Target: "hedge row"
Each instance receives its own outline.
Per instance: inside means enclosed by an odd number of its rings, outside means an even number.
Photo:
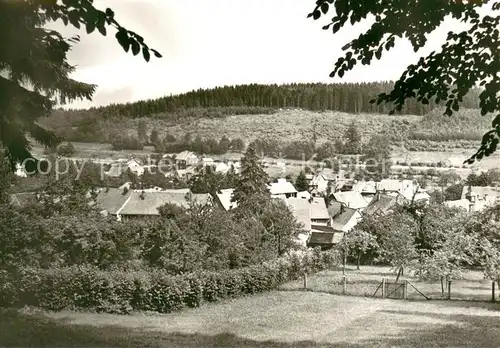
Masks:
[[[311,273],[338,265],[338,256],[333,252],[314,252],[296,253],[274,261],[244,268],[219,272],[201,272],[172,276],[159,271],[123,272],[105,272],[92,267],[72,267],[52,269],[24,269],[15,273],[0,271],[0,306],[7,307],[33,306],[49,310],[59,311],[64,309],[75,310],[89,310],[93,311],[124,314],[134,311],[151,311],[167,313],[187,307],[197,307],[203,302],[214,302],[221,299],[246,295],[271,290],[284,282],[298,278],[306,271]]]

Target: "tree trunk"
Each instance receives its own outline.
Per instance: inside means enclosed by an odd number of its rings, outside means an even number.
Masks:
[[[444,296],[445,292],[443,280],[444,280],[442,276],[440,279],[441,283],[442,296]]]
[[[357,259],[357,270],[360,270],[360,264],[361,252],[358,252]]]
[[[343,269],[342,273],[343,275],[345,274],[346,264],[347,255],[345,251],[344,250],[343,261]]]
[[[396,279],[396,283],[397,283],[400,277],[403,273],[403,266],[401,266],[398,271],[397,277]]]

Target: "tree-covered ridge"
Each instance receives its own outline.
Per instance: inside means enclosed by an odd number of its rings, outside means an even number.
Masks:
[[[170,118],[179,110],[236,107],[261,108],[298,108],[316,111],[323,110],[331,110],[349,113],[387,113],[392,109],[391,105],[382,104],[378,105],[370,103],[378,94],[392,90],[393,83],[385,81],[370,83],[351,83],[335,84],[313,83],[287,84],[281,85],[273,84],[269,85],[257,84],[218,87],[211,89],[200,89],[182,94],[124,104],[112,104],[107,106],[89,109],[88,111],[109,117],[120,116],[133,118],[151,116]],[[433,109],[435,104],[424,105],[414,100],[409,100],[399,113],[422,115]],[[475,91],[465,97],[463,107],[468,108],[477,108],[477,95]]]

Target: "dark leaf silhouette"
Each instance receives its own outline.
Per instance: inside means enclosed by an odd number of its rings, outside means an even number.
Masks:
[[[449,32],[446,43],[442,45],[441,50],[421,58],[416,65],[410,65],[401,76],[390,93],[382,93],[378,95],[377,102],[393,105],[393,112],[401,109],[407,99],[416,98],[423,103],[427,101],[446,102],[445,115],[451,115],[459,110],[465,95],[474,87],[479,85],[483,88],[478,98],[482,116],[500,111],[498,95],[500,88],[500,64],[499,57],[500,37],[499,33],[500,19],[500,2],[494,2],[488,15],[481,12],[488,2],[484,1],[418,2],[409,7],[407,2],[360,2],[341,0],[317,1],[311,16],[316,20],[327,14],[333,4],[336,15],[329,24],[335,33],[348,22],[353,24],[372,15],[376,20],[367,31],[343,47],[346,55],[338,59],[330,76],[342,76],[348,71],[353,69],[354,64],[347,58],[349,54],[356,60],[365,65],[370,64],[374,54],[377,59],[381,59],[383,47],[388,51],[395,46],[396,38],[407,38],[416,52],[426,44],[427,38],[443,21],[448,15],[470,25],[469,31]],[[468,162],[469,164],[494,152],[500,135],[500,127],[494,127],[483,139],[481,146]]]

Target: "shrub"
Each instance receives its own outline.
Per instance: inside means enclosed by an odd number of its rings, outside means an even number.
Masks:
[[[138,138],[129,136],[118,136],[113,139],[111,143],[112,147],[112,149],[117,151],[126,150],[143,150],[144,146],[140,141]]]
[[[76,151],[74,145],[70,142],[69,142],[66,144],[59,145],[59,146],[57,149],[57,153],[62,156],[67,157],[74,155]]]
[[[331,251],[325,252],[315,251],[295,252],[283,258],[243,268],[218,272],[196,272],[174,276],[154,270],[149,272],[143,271],[105,271],[89,266],[44,269],[34,268],[26,268],[13,272],[0,271],[0,306],[34,306],[49,310],[80,309],[112,313],[129,313],[133,311],[152,311],[167,313],[187,307],[198,307],[203,301],[214,302],[225,298],[257,293],[271,290],[286,281],[296,279],[306,272],[314,272],[338,265],[339,260],[338,255]]]

